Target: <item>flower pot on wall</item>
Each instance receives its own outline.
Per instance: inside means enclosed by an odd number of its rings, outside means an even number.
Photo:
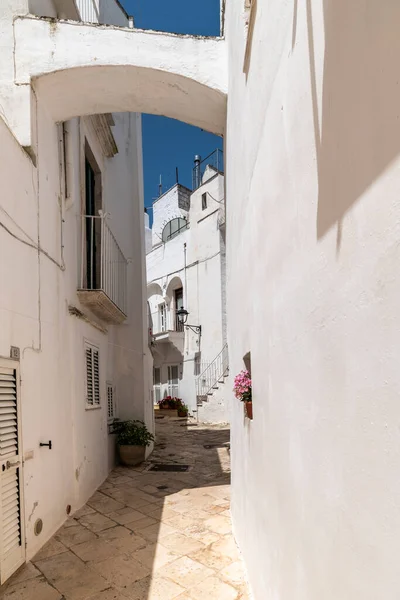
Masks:
[[[145,460],[146,446],[124,445],[118,445],[119,456],[122,464],[128,466],[134,466],[139,464]]]
[[[246,402],[244,403],[245,407],[245,412],[246,416],[250,419],[253,419],[253,413],[252,402]]]

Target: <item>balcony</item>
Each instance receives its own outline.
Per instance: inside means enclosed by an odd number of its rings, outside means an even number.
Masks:
[[[82,253],[80,286],[77,293],[81,303],[88,308],[91,312],[104,321],[111,324],[120,324],[126,320],[127,316],[127,261],[107,223],[105,215],[95,216],[84,215],[82,226]]]
[[[183,353],[184,345],[184,327],[176,318],[172,318],[172,314],[168,311],[157,311],[149,314],[149,328],[155,344],[164,344],[169,343],[173,344],[180,353]]]

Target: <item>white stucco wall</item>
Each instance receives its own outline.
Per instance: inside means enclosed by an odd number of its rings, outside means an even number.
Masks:
[[[233,481],[232,510],[235,534],[245,557],[255,600],[317,600],[397,598],[400,580],[396,558],[400,551],[399,472],[399,290],[399,138],[397,65],[400,7],[397,3],[313,1],[293,3],[276,0],[258,3],[248,78],[243,72],[244,36],[241,2],[228,2],[226,29],[229,46],[230,81],[226,146],[228,309],[228,333],[232,376],[243,368],[243,355],[251,350],[254,421],[244,421],[242,404],[233,399],[231,449]]]
[[[224,177],[218,174],[190,195],[190,212],[182,210],[178,205],[178,187],[174,187],[153,203],[153,242],[156,247],[146,256],[149,305],[157,332],[158,305],[164,301],[170,307],[168,328],[174,328],[173,288],[183,286],[183,305],[189,313],[187,322],[192,325],[202,325],[202,337],[192,331],[184,329],[183,353],[179,354],[174,343],[157,342],[154,360],[155,366],[161,366],[162,395],[168,393],[167,364],[181,364],[180,395],[194,413],[197,411],[194,358],[199,355],[203,367],[212,361],[222,349],[223,343],[222,324],[223,318],[221,264],[221,232],[218,225],[218,215],[223,201]],[[224,396],[224,384],[215,396],[210,396],[201,411],[202,421],[226,422],[228,418]],[[189,228],[165,243],[160,243],[162,229],[169,220],[180,215],[188,215]],[[202,210],[202,193],[207,193],[207,208]]]

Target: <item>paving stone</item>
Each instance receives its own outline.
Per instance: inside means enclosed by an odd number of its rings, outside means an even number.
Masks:
[[[140,536],[135,534],[124,527],[116,527],[116,528],[107,530],[99,533],[99,537],[102,539],[107,540],[108,544],[116,550],[116,554],[125,553],[132,553],[141,548],[144,548],[149,542]]]
[[[99,592],[109,587],[108,583],[101,575],[90,568],[71,552],[67,552],[49,558],[36,563],[38,567],[51,585],[52,585],[64,595],[66,600],[83,600],[97,592]]]
[[[178,584],[160,576],[150,576],[137,582],[128,588],[126,591],[130,600],[173,600],[178,597],[180,598],[184,588],[179,585]]]
[[[153,572],[169,563],[173,562],[181,556],[177,553],[165,547],[160,543],[148,545],[141,549],[140,549],[133,553],[133,558],[146,566],[150,567]]]
[[[143,529],[140,529],[138,533],[143,537],[150,542],[155,542],[159,539],[162,540],[163,538],[176,532],[176,529],[165,523],[159,522],[155,524],[147,527]]]
[[[218,533],[223,535],[227,534],[231,532],[231,522],[229,518],[221,515],[216,516],[212,517],[204,522],[205,527],[213,532]]]
[[[41,576],[40,572],[30,561],[24,565],[11,577],[9,581],[9,585],[13,585],[27,581],[37,577]]]
[[[131,523],[126,523],[125,526],[130,529],[134,531],[139,531],[143,529],[145,529],[152,525],[154,525],[158,523],[156,519],[149,517],[147,517],[143,516],[143,518],[136,520]]]
[[[91,514],[95,512],[95,510],[86,504],[83,507],[74,513],[74,518],[78,519],[89,514]]]
[[[188,554],[195,551],[205,547],[203,543],[196,539],[191,537],[186,536],[180,533],[175,533],[170,535],[163,538],[163,545],[172,550],[178,551],[182,554]]]
[[[93,595],[87,598],[87,600],[127,600],[127,596],[123,595],[122,594],[122,593],[115,588],[111,587],[101,592],[96,593]]]
[[[125,555],[121,555],[93,564],[93,568],[113,585],[118,588],[121,588],[121,591],[141,579],[147,576],[151,573],[151,569],[135,560],[131,556]]]
[[[204,598],[223,600],[239,600],[239,593],[236,589],[222,581],[217,576],[211,576],[189,590],[189,595],[192,600],[204,600]]]
[[[4,592],[0,592],[2,595],[0,596],[2,600],[64,600],[60,592],[53,587],[43,578],[39,578],[11,586],[7,586]]]
[[[73,553],[79,557],[83,562],[98,562],[120,553],[124,553],[122,549],[118,553],[118,549],[113,545],[100,538],[99,538],[73,546]]]
[[[75,545],[92,539],[96,539],[96,535],[81,525],[79,523],[77,526],[65,528],[64,527],[59,530],[56,535],[56,539],[69,548]]]
[[[32,561],[34,563],[39,560],[42,560],[49,557],[68,551],[68,548],[54,537],[49,540],[33,558]]]
[[[132,523],[136,521],[145,517],[146,515],[141,512],[135,510],[130,507],[125,507],[109,514],[108,517],[114,521],[120,524]]]
[[[94,532],[99,532],[103,530],[108,529],[115,526],[115,522],[108,517],[100,513],[95,512],[95,513],[87,515],[83,517],[79,520],[80,524],[81,524],[90,530]]]
[[[103,514],[107,514],[115,511],[124,507],[123,503],[116,500],[100,492],[96,492],[90,499],[87,504],[92,508],[97,511]]]
[[[172,563],[167,565],[164,569],[161,569],[160,573],[180,585],[185,589],[189,589],[203,581],[208,577],[214,574],[213,570],[194,560],[186,556],[183,556]]]
[[[210,568],[219,571],[225,567],[232,564],[232,559],[228,556],[226,556],[218,552],[213,551],[209,546],[205,548],[190,554],[190,557],[195,560]],[[226,581],[229,583],[231,581]]]

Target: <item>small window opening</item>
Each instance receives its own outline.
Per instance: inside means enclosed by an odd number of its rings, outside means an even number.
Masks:
[[[202,210],[205,210],[207,207],[207,193],[203,193],[202,196]]]

